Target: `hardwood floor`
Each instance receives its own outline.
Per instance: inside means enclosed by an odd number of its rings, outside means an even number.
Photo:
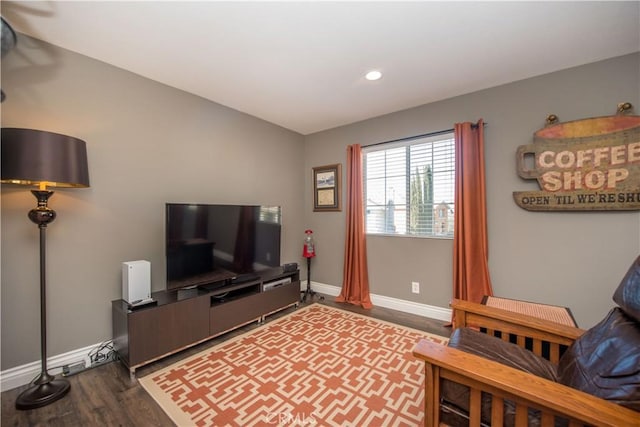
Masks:
[[[19,411],[15,409],[16,398],[27,386],[21,387],[1,393],[1,414],[0,423],[3,427],[14,426],[146,426],[173,426],[173,422],[135,380],[131,380],[127,369],[120,362],[112,362],[96,368],[68,377],[71,387],[69,394],[60,400],[42,408],[33,410]],[[323,304],[371,316],[375,318],[448,337],[451,329],[443,326],[444,322],[380,307],[373,307],[370,311],[348,304],[336,303],[333,297],[327,296],[322,301],[316,296],[313,301]],[[234,336],[260,326],[256,322],[236,330],[136,370],[136,377],[142,377],[167,366],[183,358],[199,352]],[[270,316],[266,322],[294,311],[293,307]]]

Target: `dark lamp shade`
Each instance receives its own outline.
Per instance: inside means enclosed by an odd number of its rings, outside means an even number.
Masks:
[[[72,137],[50,132],[30,129],[10,128],[2,128],[0,141],[1,151],[1,182],[6,183],[28,185],[38,185],[43,184],[56,187],[89,187],[89,179],[86,146],[85,141]]]

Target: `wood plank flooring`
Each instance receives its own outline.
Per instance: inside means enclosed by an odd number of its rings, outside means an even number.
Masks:
[[[1,393],[1,414],[0,423],[3,427],[16,426],[83,426],[174,426],[173,422],[135,380],[131,380],[127,369],[117,361],[67,377],[71,385],[70,393],[60,400],[42,408],[32,410],[20,411],[15,409],[16,398],[27,386],[21,387]],[[370,311],[351,305],[334,302],[334,297],[327,296],[322,301],[316,295],[314,302],[340,308],[409,327],[448,337],[451,331],[440,321],[380,307],[373,307]],[[146,366],[137,370],[136,377],[142,377],[167,366],[183,358],[199,352],[234,336],[260,326],[254,323]],[[293,307],[270,316],[266,322],[293,311]]]

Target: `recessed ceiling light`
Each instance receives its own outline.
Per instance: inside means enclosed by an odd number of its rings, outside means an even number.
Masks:
[[[374,70],[373,71],[369,71],[365,76],[366,79],[372,81],[378,80],[382,77],[382,73],[380,71]]]

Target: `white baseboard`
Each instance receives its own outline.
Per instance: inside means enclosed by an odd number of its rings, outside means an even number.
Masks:
[[[17,387],[28,384],[36,378],[41,373],[41,360],[30,363],[5,370],[0,372],[0,391],[3,392]],[[101,345],[101,343],[96,344],[62,354],[47,358],[47,371],[53,375],[59,375],[62,371],[62,366],[69,365],[84,361],[86,366],[90,366],[90,361],[89,354],[92,350]]]
[[[374,305],[439,320],[446,321],[451,321],[451,309],[443,308],[399,299],[381,295],[371,294],[371,300]],[[40,373],[41,367],[40,361],[30,363],[9,369],[0,372],[0,391],[6,391],[29,383]],[[48,358],[48,372],[53,375],[60,374],[64,365],[69,365],[84,361],[86,366],[90,366],[89,354],[91,350],[101,345],[101,342],[93,345]],[[312,289],[323,294],[331,296],[339,296],[341,288],[336,286],[311,281]],[[306,282],[301,281],[301,290],[306,290]]]
[[[433,319],[449,322],[452,314],[451,309],[414,302],[381,295],[371,294],[371,302],[375,305],[400,311],[426,317]],[[335,286],[311,281],[311,285],[313,290],[320,293],[332,296],[338,296],[342,288]],[[301,282],[301,290],[306,290],[306,281]]]

